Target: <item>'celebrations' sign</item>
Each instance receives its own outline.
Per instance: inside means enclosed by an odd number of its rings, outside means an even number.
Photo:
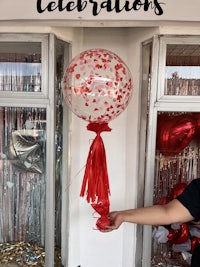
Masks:
[[[101,12],[103,10],[109,13],[114,12],[112,13],[131,12],[138,11],[142,9],[142,10],[146,12],[146,11],[153,10],[156,15],[162,15],[163,13],[163,7],[161,7],[165,4],[155,0],[148,0],[140,1],[142,0],[128,1],[123,1],[117,0],[113,1],[109,0],[104,1],[86,0],[81,0],[69,1],[63,0],[51,1],[37,0],[37,10],[39,13],[48,12],[52,12],[56,10],[60,12],[71,12],[75,11],[82,12],[86,9],[90,9],[93,16],[98,16]]]
[[[77,22],[92,21],[118,21],[122,22],[131,21],[182,21],[199,21],[199,12],[200,4],[199,0],[154,0],[28,0],[19,0],[15,1],[9,0],[0,0],[0,21],[13,20],[60,20]]]

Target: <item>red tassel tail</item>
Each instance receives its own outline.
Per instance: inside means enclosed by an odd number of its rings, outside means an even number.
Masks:
[[[109,202],[109,196],[110,192],[109,181],[107,168],[106,155],[104,144],[102,139],[100,133],[104,131],[111,131],[111,129],[107,123],[103,124],[95,123],[90,123],[87,127],[88,130],[96,132],[96,136],[91,145],[88,156],[86,164],[85,172],[82,184],[80,195],[82,198],[86,194],[87,202],[91,204],[95,211],[101,215],[96,224],[97,228],[100,230],[104,230],[108,224],[110,226],[110,222],[107,217],[109,210],[110,203]]]

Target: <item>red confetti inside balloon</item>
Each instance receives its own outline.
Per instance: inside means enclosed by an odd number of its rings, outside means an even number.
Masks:
[[[132,78],[129,69],[119,56],[110,51],[103,49],[92,49],[85,51],[75,57],[68,66],[64,75],[63,82],[63,90],[64,98],[75,114],[79,117],[89,122],[104,123],[111,121],[118,116],[124,111],[128,104],[132,95]]]

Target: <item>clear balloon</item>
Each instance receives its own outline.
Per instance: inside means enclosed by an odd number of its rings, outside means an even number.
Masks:
[[[72,60],[65,71],[63,79],[63,94],[65,100],[73,112],[79,117],[89,122],[98,123],[107,123],[121,114],[127,106],[131,98],[133,89],[133,84],[131,74],[128,68],[119,56],[107,50],[97,48],[99,49],[91,49],[81,53],[74,58]]]

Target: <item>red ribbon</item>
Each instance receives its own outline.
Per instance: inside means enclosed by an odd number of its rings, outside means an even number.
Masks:
[[[171,244],[179,244],[183,243],[187,241],[189,237],[189,232],[188,225],[186,223],[182,223],[180,226],[180,229],[174,230],[175,229],[171,229],[169,230],[168,239]]]
[[[109,193],[110,195],[109,181],[107,168],[106,155],[104,144],[102,139],[100,135],[102,131],[111,131],[111,129],[107,123],[89,123],[87,127],[88,130],[96,132],[96,136],[91,145],[88,156],[86,164],[85,172],[82,184],[80,195],[82,198],[86,194],[87,203],[91,203],[96,212],[98,212],[101,216],[97,222],[97,228],[101,230],[105,229],[107,225],[110,225],[110,222],[107,216],[109,212]]]
[[[97,220],[96,224],[97,228],[97,229],[101,230],[105,230],[107,226],[111,225],[111,221],[108,219],[109,207],[110,205],[109,200],[106,201],[92,204],[93,209],[99,214],[102,216]]]

